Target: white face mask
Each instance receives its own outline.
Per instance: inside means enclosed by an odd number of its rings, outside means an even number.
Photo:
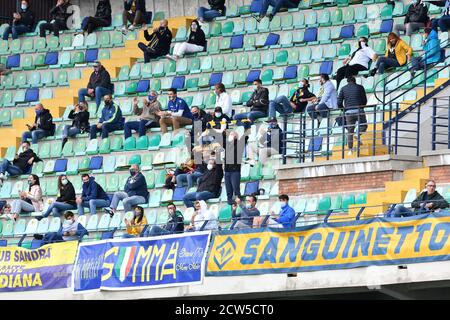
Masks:
[[[66,219],[65,224],[70,226],[71,225],[75,222],[72,220],[67,220]]]
[[[217,118],[221,117],[222,114],[217,112],[215,114],[216,119]]]
[[[21,4],[21,8],[22,10],[26,10],[27,9],[27,5],[25,4]]]
[[[66,179],[62,179],[61,181],[62,185],[67,185],[68,184],[68,180]]]
[[[212,164],[208,164],[207,167],[207,169],[211,171],[213,169],[213,165]]]
[[[256,85],[254,85],[253,88],[256,92],[258,88],[258,86]]]
[[[302,89],[304,86],[303,82],[300,82],[299,84],[299,88]]]

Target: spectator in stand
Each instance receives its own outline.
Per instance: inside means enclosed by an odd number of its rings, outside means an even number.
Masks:
[[[169,54],[165,56],[169,59],[176,61],[186,53],[193,53],[202,52],[206,51],[207,45],[206,37],[204,32],[196,19],[191,24],[191,31],[187,42],[184,42],[175,44],[173,51],[173,55]]]
[[[224,145],[225,151],[225,163],[224,167],[225,175],[225,184],[227,196],[227,202],[230,206],[232,204],[233,196],[240,197],[241,166],[243,156],[245,148],[245,136],[242,136],[239,140],[237,132],[231,131],[228,136],[228,144]]]
[[[18,11],[13,13],[13,18],[12,25],[9,25],[5,30],[3,36],[3,40],[8,40],[10,34],[12,35],[12,39],[16,39],[22,34],[35,31],[33,29],[35,22],[34,12],[30,9],[29,0],[22,0],[20,8]]]
[[[83,88],[79,89],[78,94],[78,102],[85,102],[85,95],[96,99],[97,110],[99,108],[102,98],[106,95],[111,95],[113,92],[113,83],[112,85],[109,72],[101,65],[100,61],[95,61],[93,67],[94,71],[91,75],[87,88]]]
[[[168,105],[168,111],[161,113],[160,125],[162,133],[168,133],[167,126],[169,125],[173,126],[174,133],[182,126],[192,124],[193,120],[192,114],[185,100],[177,97],[177,89],[171,88],[168,93],[169,98]]]
[[[378,59],[378,57],[374,50],[368,46],[368,39],[365,37],[360,37],[358,43],[358,48],[349,58],[345,58],[343,62],[344,66],[338,69],[335,78],[337,82],[336,90],[338,90],[341,82],[344,78],[348,78],[352,76],[356,76],[360,71],[368,70],[370,60],[374,61]]]
[[[112,96],[108,93],[104,98],[104,106],[102,110],[102,114],[99,121],[96,125],[91,125],[90,130],[90,139],[96,139],[97,133],[101,132],[102,139],[107,138],[110,132],[118,130],[122,130],[124,126],[124,120],[122,116],[122,112],[119,105],[118,105],[112,101]]]
[[[424,191],[411,203],[411,207],[414,209],[413,211],[400,204],[396,205],[393,209],[389,210],[386,215],[388,217],[408,217],[420,214],[431,213],[438,209],[444,209],[449,207],[448,203],[436,190],[436,182],[433,180],[429,180],[426,184],[426,191]]]
[[[424,35],[424,43],[423,47],[424,53],[421,57],[417,57],[413,58],[411,62],[412,66],[410,70],[411,74],[411,79],[413,79],[416,71],[424,69],[426,65],[431,65],[439,62],[441,58],[441,49],[440,40],[438,36],[437,31],[426,27]]]
[[[388,42],[386,52],[384,57],[379,57],[376,64],[375,68],[370,71],[370,76],[374,76],[378,70],[378,74],[384,74],[385,68],[395,68],[400,67],[404,65],[409,62],[412,56],[413,51],[411,47],[402,40],[394,33],[390,32],[388,36]]]
[[[442,14],[441,18],[435,19],[432,20],[432,27],[436,32],[439,26],[442,32],[447,32],[450,27],[450,0],[445,0],[447,1],[440,1],[439,6],[444,6],[443,16]],[[450,33],[448,33],[448,36],[450,40]]]
[[[258,22],[262,20],[266,15],[269,19],[269,21],[272,21],[273,17],[279,12],[281,8],[285,8],[287,9],[294,8],[298,8],[299,4],[300,4],[300,0],[262,0],[262,5],[260,13],[259,18],[257,18]],[[273,7],[272,12],[267,15],[267,10],[268,12],[269,5]]]
[[[42,104],[38,103],[35,107],[35,119],[33,125],[26,125],[29,130],[22,134],[22,142],[24,142],[31,138],[32,140],[32,144],[37,144],[39,140],[45,137],[54,135],[55,129],[55,125],[53,122],[53,118],[49,110],[44,108]]]
[[[74,213],[70,211],[64,213],[65,222],[61,226],[58,232],[54,232],[48,233],[44,236],[37,234],[34,235],[34,238],[41,240],[43,240],[43,245],[56,242],[71,241],[81,241],[82,237],[89,234],[85,227],[80,223],[76,221]]]
[[[289,206],[289,198],[287,194],[282,194],[278,196],[280,207],[280,212],[277,214],[273,211],[270,212],[270,216],[266,222],[266,225],[264,226],[262,224],[266,218],[263,216],[259,217],[255,217],[253,223],[255,227],[265,227],[266,226],[270,228],[294,228],[293,224],[296,216],[295,210]]]
[[[186,181],[187,185],[187,190],[188,190],[195,185],[194,184],[197,180],[202,174],[196,171],[197,166],[195,164],[193,159],[188,159],[190,160],[185,163],[181,164],[180,168],[177,168],[177,169],[174,176],[176,180],[176,186],[179,187],[183,187],[183,186]],[[178,175],[177,173],[178,170]]]
[[[132,130],[137,131],[140,137],[146,135],[146,131],[151,128],[159,127],[159,123],[161,111],[161,103],[157,100],[158,96],[157,91],[151,91],[148,97],[148,100],[144,99],[142,108],[139,108],[137,96],[133,100],[133,114],[140,117],[136,120],[130,120],[125,123],[124,127],[124,131],[125,139],[129,138],[132,134]]]
[[[27,140],[22,143],[22,151],[20,154],[16,155],[12,163],[8,159],[3,159],[0,165],[0,180],[2,181],[6,179],[6,172],[12,177],[30,173],[32,168],[32,165],[36,162],[42,161],[34,152],[30,147],[30,144]]]
[[[222,113],[230,118],[232,117],[232,100],[230,96],[226,91],[225,86],[221,83],[219,83],[214,86],[215,90],[216,97],[216,101],[215,108],[219,107],[222,109]]]
[[[82,174],[82,195],[76,199],[78,210],[78,215],[84,215],[84,208],[88,208],[91,215],[96,214],[97,208],[101,208],[108,207],[110,204],[109,197],[101,186],[96,182],[94,177],[90,177],[89,174]]]
[[[321,88],[319,92],[318,97],[311,101],[313,102],[307,106],[307,111],[312,119],[317,119],[319,114],[323,119],[328,117],[328,113],[330,109],[337,109],[337,92],[333,84],[330,80],[328,74],[321,74],[320,79]]]
[[[145,0],[124,0],[124,8],[122,16],[123,18],[123,26],[121,30],[125,35],[129,31],[133,31],[137,25],[144,24],[146,23],[145,14],[146,16],[146,5]],[[132,23],[128,29],[128,22]]]
[[[111,218],[115,213],[117,208],[120,201],[122,200],[125,212],[131,211],[133,207],[140,204],[144,204],[148,202],[149,194],[147,187],[147,183],[144,175],[140,171],[139,165],[133,164],[129,171],[131,177],[128,178],[124,187],[124,192],[121,191],[115,192],[113,197],[109,208],[105,208],[105,211],[111,215]]]
[[[140,236],[143,231],[143,230],[148,223],[146,218],[144,214],[144,209],[140,206],[136,206],[134,210],[134,215],[132,220],[130,221],[127,219],[123,220],[125,221],[126,229],[127,233],[123,235],[123,238],[135,238]]]
[[[43,208],[42,190],[40,184],[39,177],[33,174],[29,176],[27,181],[29,186],[28,191],[23,191],[19,192],[20,199],[17,199],[12,202],[12,207],[11,212],[14,216],[14,219],[18,219],[17,218],[21,212],[42,212]]]
[[[202,139],[203,143],[207,142],[212,143],[216,142],[221,144],[221,147],[225,147],[226,131],[225,131],[228,127],[228,123],[232,120],[228,116],[223,113],[221,107],[216,107],[214,111],[208,120],[211,120],[206,123],[206,127],[202,134]]]
[[[95,30],[100,27],[108,27],[111,25],[112,17],[112,12],[110,0],[99,0],[97,5],[96,12],[94,17],[90,16],[85,18],[82,23],[82,34],[91,34]]]
[[[54,22],[40,24],[40,37],[46,37],[46,31],[53,31],[55,37],[59,37],[59,31],[64,30],[68,30],[69,28],[67,19],[73,14],[74,10],[71,10],[71,12],[68,10],[72,5],[69,0],[57,0],[56,6],[51,9],[50,14]]]
[[[183,202],[187,208],[194,206],[193,201],[198,200],[206,200],[219,197],[221,188],[221,183],[223,176],[223,169],[221,165],[217,165],[215,160],[211,159],[208,162],[207,169],[203,175],[198,179],[198,187],[196,192],[187,193],[183,198]]]
[[[17,220],[18,215],[14,214],[11,213],[12,208],[10,204],[6,203],[0,212],[0,219],[3,220]]]
[[[232,206],[232,219],[237,220],[234,226],[234,229],[244,229],[253,227],[253,223],[254,217],[260,216],[260,212],[256,207],[257,200],[256,196],[252,195],[246,197],[246,204],[245,207],[238,196],[235,201],[235,202]],[[238,208],[241,209],[239,213],[237,212]]]
[[[74,137],[78,134],[87,132],[90,128],[89,121],[90,114],[89,114],[87,106],[85,102],[79,102],[75,107],[75,109],[70,111],[68,118],[73,120],[71,125],[65,125],[63,130],[62,141],[62,149],[67,142],[69,137]]]
[[[47,217],[52,213],[54,217],[60,217],[61,213],[67,210],[72,210],[77,208],[75,190],[73,185],[68,179],[66,175],[62,175],[58,177],[58,184],[59,196],[55,202],[51,203],[45,212],[39,217],[37,217],[38,220]]]
[[[307,79],[302,79],[299,83],[299,87],[293,94],[289,101],[285,95],[278,96],[275,100],[270,101],[269,106],[269,117],[276,117],[276,111],[281,115],[285,115],[293,112],[296,113],[302,113],[305,111],[307,104],[315,98],[315,95],[309,91],[309,83]]]
[[[395,24],[393,32],[400,36],[400,31],[405,31],[405,36],[410,36],[416,31],[425,26],[429,20],[428,9],[426,5],[420,0],[412,0],[408,8],[408,11],[405,17],[403,24]]]
[[[202,231],[202,227],[206,222],[206,224],[203,230],[218,230],[218,217],[214,215],[214,213],[208,209],[206,202],[202,200],[196,201],[194,206],[195,210],[193,216],[192,214],[190,225],[185,229],[188,231]]]
[[[367,103],[367,98],[365,90],[362,85],[356,84],[356,80],[353,76],[347,79],[348,83],[341,90],[338,97],[338,108],[343,109],[344,113],[346,126],[348,133],[347,137],[349,150],[348,155],[352,155],[353,149],[353,137],[357,121],[358,123],[358,136],[367,130],[367,120],[364,108]],[[363,144],[359,138],[358,148]]]
[[[199,7],[197,12],[198,18],[196,19],[202,23],[206,21],[211,21],[215,18],[226,15],[226,11],[225,0],[208,0],[208,4],[210,5],[210,9],[203,7]]]
[[[258,149],[258,158],[261,163],[266,163],[269,157],[273,155],[281,154],[282,151],[283,133],[282,129],[279,126],[276,118],[269,118],[267,121],[269,124],[266,130],[262,125],[260,128],[258,133],[260,146]],[[256,165],[255,164],[257,149],[257,144],[255,143],[248,144],[248,150],[250,161],[248,162],[252,165]]]
[[[162,227],[154,225],[146,231],[144,236],[147,237],[162,235],[166,234],[183,233],[184,231],[184,218],[181,212],[177,210],[175,204],[170,203],[167,208],[169,215],[169,219],[166,225]]]
[[[252,109],[248,112],[234,115],[234,120],[237,120],[237,125],[243,125],[248,130],[256,119],[265,117],[267,116],[269,101],[269,90],[262,86],[262,82],[259,78],[253,82],[253,87],[254,91],[252,95],[248,101],[247,101],[246,105]],[[248,121],[242,124],[242,120],[246,119]]]
[[[144,59],[145,63],[149,63],[151,59],[155,59],[159,57],[168,55],[170,51],[170,47],[172,40],[172,34],[168,26],[168,21],[164,19],[160,22],[160,26],[153,29],[152,34],[149,34],[148,29],[145,29],[144,34],[145,40],[149,42],[147,45],[142,42],[138,42],[138,47],[143,51],[144,55]]]

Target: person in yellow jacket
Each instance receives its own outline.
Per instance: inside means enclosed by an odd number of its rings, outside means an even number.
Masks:
[[[379,57],[376,64],[375,68],[370,71],[370,76],[374,76],[378,70],[378,74],[383,74],[386,68],[396,68],[404,65],[411,60],[413,50],[408,44],[401,39],[394,33],[390,32],[388,36],[387,43],[387,47],[386,52],[384,57]]]
[[[139,237],[142,232],[144,228],[148,223],[144,214],[144,209],[140,206],[136,206],[134,210],[134,216],[132,220],[125,219],[125,221],[127,233],[122,236],[125,238],[130,238]]]

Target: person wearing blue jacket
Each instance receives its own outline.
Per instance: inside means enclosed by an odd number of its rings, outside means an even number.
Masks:
[[[163,112],[160,121],[159,121],[162,133],[167,133],[168,131],[167,126],[169,125],[173,126],[174,133],[182,126],[187,125],[191,125],[193,122],[193,116],[190,109],[185,100],[177,97],[177,88],[171,88],[168,92],[169,101],[168,102],[168,112]]]
[[[295,210],[289,206],[289,198],[287,194],[283,194],[279,196],[280,206],[280,212],[277,218],[272,211],[272,215],[269,219],[267,225],[271,228],[291,228],[295,218],[296,214]]]
[[[147,203],[149,199],[149,193],[147,189],[147,183],[144,175],[140,171],[140,169],[138,165],[135,164],[130,167],[130,176],[127,180],[124,188],[124,192],[115,192],[113,197],[109,208],[105,208],[105,211],[111,215],[111,217],[114,215],[120,201],[124,202],[123,203],[125,213],[126,212],[132,211],[132,208],[137,205]]]
[[[104,102],[105,104],[102,110],[102,115],[97,124],[90,127],[90,139],[95,139],[98,132],[102,132],[101,139],[107,138],[110,132],[118,130],[123,130],[124,124],[124,119],[122,116],[122,112],[119,105],[118,105],[112,101],[112,96],[109,94],[104,96]]]
[[[90,215],[96,214],[97,208],[101,208],[108,207],[110,204],[109,197],[101,186],[96,182],[94,177],[90,177],[89,174],[83,174],[82,177],[83,184],[82,187],[82,195],[76,199],[77,206],[79,215],[84,215],[84,208],[90,208]]]
[[[421,57],[417,57],[413,58],[411,62],[412,66],[410,70],[412,77],[414,77],[416,71],[421,70],[425,68],[425,64],[428,65],[433,64],[439,62],[441,55],[441,51],[440,40],[437,31],[430,28],[425,28],[425,38],[423,47],[424,53]]]

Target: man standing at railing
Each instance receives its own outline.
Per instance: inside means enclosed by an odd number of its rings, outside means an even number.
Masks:
[[[356,122],[358,122],[358,130],[359,134],[367,130],[367,119],[363,108],[367,103],[367,98],[365,90],[363,86],[356,84],[356,81],[354,77],[347,78],[348,83],[341,90],[337,99],[338,107],[344,111],[345,121],[348,133],[348,146],[349,150],[348,155],[352,155],[353,147],[353,137]],[[361,140],[358,146],[362,145]]]

